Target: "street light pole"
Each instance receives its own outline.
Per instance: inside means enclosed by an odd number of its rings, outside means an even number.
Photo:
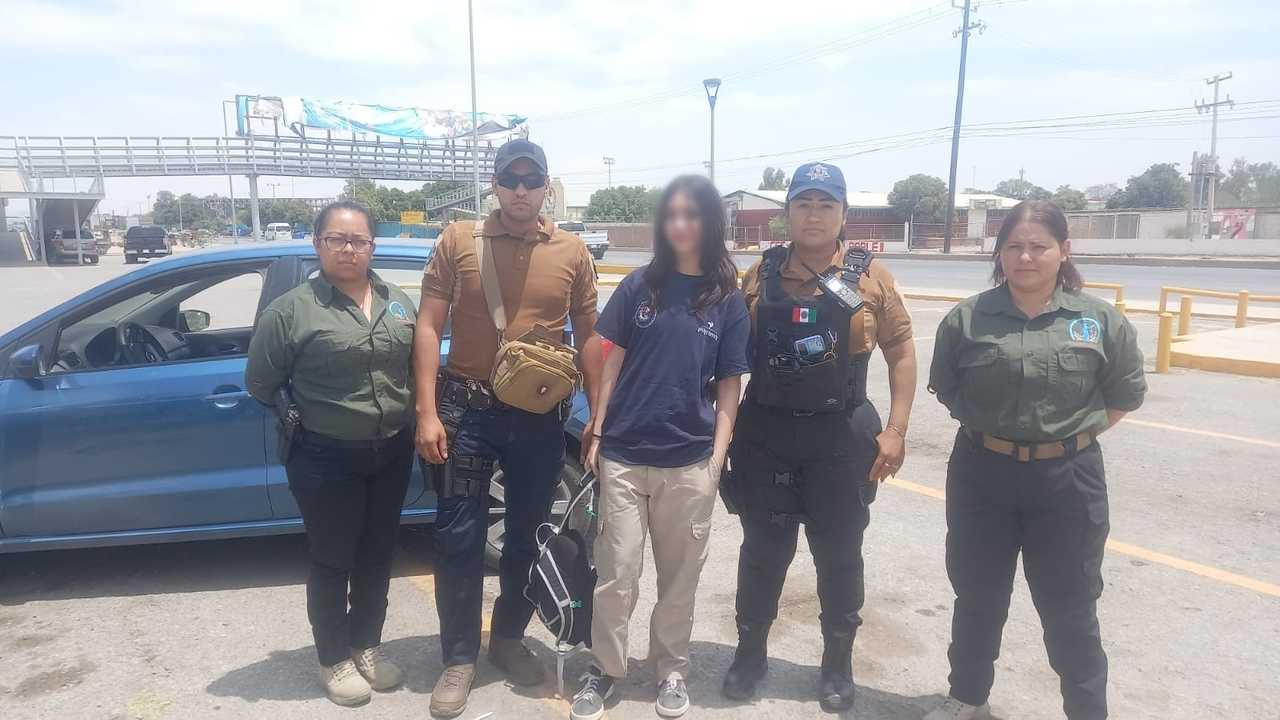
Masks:
[[[471,114],[473,128],[472,132],[473,146],[473,176],[475,195],[475,218],[478,225],[481,221],[481,196],[478,121],[475,63],[473,4],[472,0],[468,0],[468,18],[470,77],[472,109]]]
[[[238,224],[235,211],[235,199],[233,181],[233,177],[229,172],[228,176],[229,198],[229,211],[232,235],[234,243],[238,244]],[[223,100],[221,106],[224,129],[224,137],[227,165],[229,165],[230,147],[230,139],[227,122],[226,107],[229,103],[235,109],[235,102],[232,100]]]
[[[706,92],[710,109],[710,151],[709,174],[713,186],[715,181],[715,108],[721,81],[719,78],[708,78],[703,81],[704,88]]]

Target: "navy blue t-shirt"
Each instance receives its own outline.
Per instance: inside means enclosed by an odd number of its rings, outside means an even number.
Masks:
[[[690,308],[698,293],[699,277],[673,273],[662,295],[662,307],[655,311],[640,269],[629,274],[614,292],[600,316],[595,330],[627,352],[609,401],[599,453],[622,463],[660,467],[681,467],[705,460],[712,453],[715,413],[711,381],[748,373],[747,348],[751,323],[743,296],[737,291],[695,315]]]

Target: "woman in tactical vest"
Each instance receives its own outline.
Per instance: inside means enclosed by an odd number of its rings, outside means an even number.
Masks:
[[[855,696],[850,657],[864,597],[861,546],[878,483],[898,470],[905,456],[905,437],[917,379],[910,319],[890,272],[863,250],[845,248],[846,186],[840,169],[825,163],[802,164],[791,180],[785,208],[790,245],[769,250],[744,278],[743,289],[753,319],[752,372],[729,454],[729,470],[721,484],[726,503],[740,518],[744,536],[740,552],[736,606],[739,644],[723,685],[724,694],[734,700],[750,699],[767,669],[767,637],[797,542],[799,525],[803,524],[816,567],[824,645],[818,694],[822,709],[835,713],[851,707]],[[870,354],[878,343],[888,364],[891,407],[886,425],[865,394]]]
[[[596,331],[614,344],[605,363],[592,432],[601,440],[589,450],[588,465],[600,472],[600,531],[593,548],[599,578],[594,595],[591,638],[594,662],[572,702],[572,720],[595,720],[602,716],[606,700],[627,672],[628,623],[636,602],[647,534],[652,544],[659,596],[650,621],[649,651],[658,683],[656,712],[663,717],[681,717],[689,706],[686,681],[696,586],[707,555],[717,484],[732,434],[740,396],[740,376],[748,371],[746,352],[750,331],[748,312],[737,286],[737,270],[724,245],[725,217],[719,192],[705,177],[688,175],[674,179],[660,198],[655,220],[653,261],[624,278],[600,316]]]
[[[993,278],[997,286],[958,304],[939,325],[928,386],[961,424],[948,465],[946,566],[956,596],[952,618],[950,695],[926,720],[966,720],[985,716],[1019,553],[1034,604],[1041,618],[1049,661],[1059,677],[1065,714],[1070,720],[1096,720],[1106,717],[1107,660],[1102,647],[1095,605],[1103,586],[1101,567],[1109,525],[1107,489],[1098,435],[1140,406],[1147,390],[1134,327],[1110,304],[1081,292],[1082,279],[1071,262],[1067,218],[1055,204],[1045,201],[1024,201],[1013,208],[998,233]]]

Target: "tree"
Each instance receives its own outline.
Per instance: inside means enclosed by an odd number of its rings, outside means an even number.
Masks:
[[[1068,185],[1060,185],[1053,194],[1052,201],[1065,211],[1074,211],[1085,210],[1088,204],[1088,200],[1084,192],[1072,188]]]
[[[1280,205],[1280,168],[1274,162],[1249,163],[1243,158],[1237,158],[1233,162],[1229,171],[1220,184],[1217,197],[1219,205],[1260,206],[1273,206]]]
[[[1116,183],[1105,183],[1092,185],[1086,188],[1084,192],[1088,201],[1106,202],[1121,189]]]
[[[1130,177],[1124,189],[1111,196],[1107,202],[1107,209],[1125,208],[1179,208],[1187,206],[1189,195],[1189,182],[1181,174],[1176,163],[1158,163],[1152,165],[1140,175]]]
[[[888,197],[888,202],[900,215],[904,220],[911,219],[916,222],[933,223],[944,222],[948,203],[948,194],[946,184],[939,178],[922,174],[915,174],[895,183]]]
[[[1011,178],[998,183],[993,192],[998,195],[1021,200],[1051,200],[1052,194],[1046,189],[1021,178]]]
[[[643,186],[616,186],[612,188],[597,190],[591,195],[585,214],[585,219],[589,221],[628,222],[638,222],[647,223],[653,221],[660,192],[656,187],[651,189]]]
[[[766,167],[763,172],[762,177],[762,181],[757,189],[761,190],[786,190],[789,186],[790,181],[783,170],[770,167]]]
[[[789,225],[786,217],[783,213],[769,218],[768,226],[772,239],[776,241],[785,241],[789,240]]]

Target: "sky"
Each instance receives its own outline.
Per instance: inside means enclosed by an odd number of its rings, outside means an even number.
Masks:
[[[756,188],[769,164],[790,171],[806,160],[832,161],[843,169],[851,190],[889,191],[895,181],[916,172],[947,178],[958,66],[960,11],[930,0],[767,2],[696,2],[672,0],[475,0],[477,93],[480,111],[528,115],[531,138],[546,148],[551,174],[563,179],[569,204],[582,204],[608,181],[602,157],[613,156],[613,184],[661,185],[680,173],[703,172],[709,149],[709,111],[701,80],[723,78],[716,110],[716,182],[722,192]],[[221,101],[239,93],[306,97],[469,111],[467,5],[459,0],[421,0],[360,3],[286,0],[67,2],[0,0],[6,30],[0,52],[0,135],[213,136],[222,134]],[[989,0],[973,14],[985,27],[971,38],[957,186],[988,188],[1023,171],[1027,180],[1048,188],[1123,182],[1155,162],[1179,162],[1185,172],[1193,151],[1208,152],[1209,116],[1197,116],[1192,105],[1213,95],[1204,78],[1230,70],[1234,77],[1221,86],[1238,104],[1220,115],[1219,157],[1280,162],[1280,16],[1274,0]],[[108,178],[103,211],[131,212],[158,190],[226,194],[227,178]],[[263,195],[328,197],[340,191],[341,181],[263,177]],[[248,194],[245,178],[236,178],[236,197]]]

